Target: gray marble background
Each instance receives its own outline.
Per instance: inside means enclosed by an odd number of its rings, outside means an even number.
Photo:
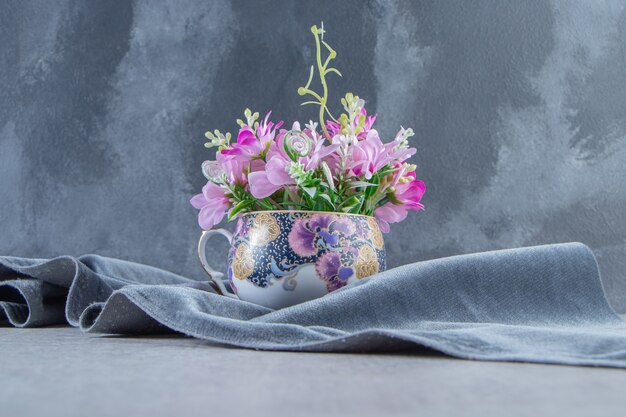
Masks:
[[[598,258],[609,297],[620,312],[626,308],[626,1],[348,1],[130,1],[2,1],[0,7],[0,253],[36,257],[93,252],[151,264],[203,279],[194,251],[199,229],[188,198],[204,184],[198,165],[211,154],[203,147],[205,129],[230,130],[246,106],[288,120],[316,118],[311,108],[300,108],[296,88],[306,80],[314,52],[308,27],[324,19],[328,39],[339,53],[336,65],[345,75],[330,84],[335,99],[348,90],[366,98],[369,109],[379,113],[378,130],[389,139],[400,125],[414,128],[419,176],[427,182],[426,212],[411,215],[408,221],[394,227],[386,239],[391,266],[436,257],[485,250],[575,240],[591,245]]]

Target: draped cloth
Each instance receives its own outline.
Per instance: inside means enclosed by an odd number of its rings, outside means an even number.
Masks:
[[[332,352],[367,352],[405,350],[435,350],[455,357],[469,359],[626,367],[626,323],[613,311],[604,294],[596,261],[590,249],[579,242],[478,253],[419,262],[392,269],[362,280],[358,285],[336,291],[324,297],[280,310],[274,310],[216,294],[209,282],[200,282],[149,266],[95,255],[77,257],[63,256],[52,259],[0,257],[0,324],[18,327],[34,327],[63,324],[74,326],[87,333],[136,335],[174,332],[226,345],[265,350]]]

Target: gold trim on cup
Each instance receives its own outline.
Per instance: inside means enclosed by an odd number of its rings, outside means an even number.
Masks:
[[[353,216],[358,216],[368,218],[376,218],[373,216],[368,215],[353,213],[338,212],[328,211],[321,211],[299,210],[258,210],[256,211],[246,212],[241,214],[242,217],[246,215],[252,214],[267,213],[300,213],[323,214],[331,214]]]

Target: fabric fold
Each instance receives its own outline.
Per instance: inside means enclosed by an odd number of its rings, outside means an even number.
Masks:
[[[21,327],[34,327],[58,323],[62,320],[89,333],[124,334],[147,334],[175,332],[227,345],[257,349],[303,351],[380,351],[433,349],[460,358],[626,367],[626,325],[610,306],[604,294],[596,261],[590,249],[578,242],[489,252],[438,259],[402,266],[363,280],[358,286],[339,290],[319,299],[276,311],[246,302],[216,295],[208,282],[199,282],[148,266],[92,255],[75,258],[65,256],[49,260],[0,257],[0,307],[11,324]]]

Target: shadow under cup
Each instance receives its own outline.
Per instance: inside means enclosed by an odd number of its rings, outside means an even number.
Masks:
[[[199,253],[202,264],[223,294],[275,309],[286,307],[323,296],[337,289],[351,285],[366,277],[386,270],[384,238],[374,217],[362,215],[326,212],[294,211],[263,211],[243,214],[239,219],[233,235],[223,229],[214,229],[204,232],[200,240]],[[221,234],[229,239],[231,243],[228,259],[227,286],[222,274],[212,269],[206,259],[206,242],[212,234]]]

